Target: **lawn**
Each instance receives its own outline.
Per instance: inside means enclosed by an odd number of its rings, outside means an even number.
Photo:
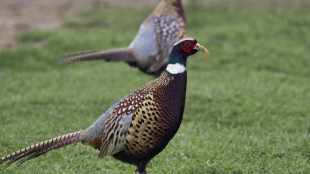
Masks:
[[[186,13],[189,24],[189,34],[209,49],[211,58],[207,61],[202,53],[192,56],[188,61],[188,78],[187,99],[183,122],[178,132],[163,152],[151,161],[147,169],[153,173],[295,173],[310,173],[310,14],[310,4],[300,5],[284,4],[279,6],[235,3],[216,3],[207,5],[194,4],[185,6]],[[0,157],[19,149],[47,139],[86,128],[94,122],[104,111],[121,98],[154,78],[129,67],[124,63],[109,63],[98,61],[74,64],[66,66],[58,64],[60,55],[74,51],[93,49],[124,47],[128,45],[136,33],[139,25],[153,9],[114,9],[88,11],[66,19],[61,29],[50,31],[28,31],[17,34],[15,39],[21,44],[15,49],[0,51]],[[0,171],[4,173],[134,173],[135,167],[118,161],[110,157],[98,159],[98,151],[78,143],[47,154],[18,166],[14,165]]]

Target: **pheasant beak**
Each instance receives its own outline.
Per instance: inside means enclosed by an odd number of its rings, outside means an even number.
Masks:
[[[194,48],[200,51],[201,51],[205,52],[206,56],[206,58],[209,58],[209,53],[207,49],[203,46],[198,43],[197,43],[195,47]]]

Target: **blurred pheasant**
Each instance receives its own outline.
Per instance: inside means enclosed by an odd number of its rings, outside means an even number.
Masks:
[[[169,54],[174,43],[182,38],[186,37],[187,31],[187,24],[181,0],[161,0],[157,7],[153,12],[141,25],[137,34],[131,43],[128,48],[122,48],[107,50],[89,51],[70,54],[66,56],[67,58],[60,62],[65,63],[71,63],[79,61],[97,60],[116,61],[123,61],[132,66],[137,67],[142,71],[148,74],[160,74],[167,66],[169,58]]]
[[[198,50],[203,51],[208,55],[208,51],[202,46],[198,44],[196,40],[191,38],[187,38],[178,42],[174,45],[170,55],[169,62],[165,72],[158,78],[148,83],[126,96],[111,107],[96,121],[88,128],[84,130],[68,134],[42,142],[20,150],[4,157],[0,161],[0,165],[6,162],[6,166],[16,162],[20,164],[28,160],[39,156],[51,150],[63,147],[77,142],[81,142],[89,145],[100,151],[99,156],[102,157],[110,155],[121,161],[137,166],[137,171],[141,174],[145,174],[148,162],[155,156],[163,150],[176,133],[180,125],[183,115],[185,104],[186,86],[187,82],[186,67],[187,57],[196,53]]]

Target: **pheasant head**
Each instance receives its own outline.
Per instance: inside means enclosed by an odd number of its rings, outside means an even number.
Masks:
[[[207,49],[199,44],[196,39],[192,38],[187,38],[183,39],[174,44],[170,55],[169,62],[169,63],[166,70],[170,73],[173,74],[183,73],[186,69],[186,63],[188,56],[192,55],[199,51],[201,51],[205,52],[207,58],[209,57],[209,53]]]

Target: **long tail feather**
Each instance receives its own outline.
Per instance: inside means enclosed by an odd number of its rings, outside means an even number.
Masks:
[[[119,61],[132,62],[136,62],[136,58],[134,54],[131,49],[127,48],[121,48],[117,49],[106,50],[92,51],[87,51],[74,53],[66,55],[63,56],[66,57],[64,60],[60,61],[60,63],[68,64],[73,63],[79,61],[101,60],[110,61]]]
[[[100,52],[102,50],[89,50],[85,51],[82,51],[76,52],[65,54],[61,56],[63,58],[68,57],[66,58],[77,56],[79,55],[92,53],[96,52]]]
[[[0,162],[0,166],[1,165],[6,162],[8,163],[4,166],[7,167],[16,162],[20,165],[26,161],[44,154],[49,151],[63,147],[81,141],[81,135],[84,131],[80,131],[76,132],[57,137],[31,146],[25,148],[1,158]]]

